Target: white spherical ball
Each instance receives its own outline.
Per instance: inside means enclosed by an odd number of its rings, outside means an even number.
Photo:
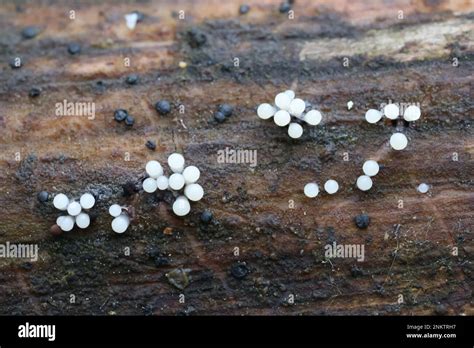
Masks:
[[[288,133],[290,137],[296,139],[301,137],[303,133],[303,128],[300,124],[293,122],[289,124]]]
[[[368,160],[364,162],[363,167],[363,172],[368,176],[375,176],[379,171],[379,166],[377,162],[373,160]]]
[[[173,204],[172,208],[174,213],[178,216],[183,216],[187,215],[190,211],[190,204],[188,200],[185,196],[179,196]]]
[[[305,185],[304,189],[304,193],[307,197],[312,198],[316,197],[319,193],[319,188],[317,184],[315,183],[309,183]]]
[[[183,175],[178,173],[175,173],[170,176],[168,181],[169,187],[173,190],[178,190],[182,189],[185,184],[185,180]]]
[[[66,210],[69,204],[69,200],[67,196],[64,194],[60,193],[54,197],[53,202],[54,207],[58,209],[63,211]]]
[[[367,122],[373,124],[377,123],[382,117],[382,113],[378,110],[373,109],[369,109],[366,113],[365,116]]]
[[[423,193],[427,193],[429,189],[429,185],[428,185],[425,183],[421,183],[417,188],[418,192]]]
[[[183,156],[181,154],[177,153],[172,153],[168,158],[168,164],[171,170],[176,173],[180,173],[182,172],[184,168],[185,160]]]
[[[204,194],[204,191],[201,185],[195,183],[186,185],[184,192],[184,193],[187,198],[192,201],[197,201],[201,200]]]
[[[184,169],[183,174],[185,181],[188,184],[197,182],[200,176],[200,172],[198,168],[195,166],[189,166]]]
[[[314,126],[318,125],[321,121],[322,120],[322,116],[320,112],[317,110],[311,110],[305,114],[303,120],[310,125]]]
[[[121,206],[117,204],[114,204],[109,207],[109,214],[114,217],[118,217],[122,212],[122,210]]]
[[[90,218],[88,214],[83,212],[78,215],[75,220],[76,225],[80,228],[83,229],[87,228],[90,224]]]
[[[127,229],[130,223],[130,220],[127,214],[122,214],[115,218],[114,218],[111,224],[112,230],[117,233],[124,233]]]
[[[270,118],[275,114],[276,110],[273,106],[267,103],[263,103],[262,105],[261,103],[257,109],[257,113],[258,117],[265,120]]]
[[[289,95],[283,92],[276,95],[275,100],[275,105],[279,108],[283,110],[288,110],[292,101],[292,100]]]
[[[407,138],[404,134],[400,133],[395,133],[391,136],[390,140],[390,144],[393,149],[397,150],[401,150],[405,149],[408,143],[408,139]]]
[[[415,121],[419,119],[421,115],[421,111],[419,107],[414,105],[410,105],[409,107],[405,109],[404,114],[404,119],[409,122]]]
[[[399,114],[399,107],[395,104],[389,104],[384,107],[384,115],[388,118],[393,120],[398,118]]]
[[[169,181],[168,177],[164,176],[161,176],[156,179],[158,189],[163,191],[164,190],[168,189],[169,185]]]
[[[70,216],[63,216],[63,218],[58,222],[60,222],[59,226],[63,231],[68,232],[72,230],[74,226],[75,221],[74,217]]]
[[[150,177],[145,179],[142,184],[143,190],[148,193],[152,193],[156,191],[157,189],[157,184],[156,179]]]
[[[363,176],[359,176],[356,183],[357,186],[360,190],[365,191],[369,190],[372,186],[373,183],[371,178],[370,177],[366,175],[361,175]]]
[[[93,195],[89,193],[84,193],[80,198],[80,205],[81,205],[83,209],[89,209],[93,207],[95,203],[95,199]]]
[[[145,169],[147,173],[150,177],[155,179],[163,174],[163,169],[161,165],[158,161],[152,160],[147,163]]]
[[[295,97],[295,92],[292,90],[286,90],[284,93],[288,95],[291,100],[293,100]]]
[[[67,210],[68,214],[72,216],[76,216],[79,215],[82,209],[82,208],[79,202],[73,201],[68,205]]]
[[[306,106],[305,102],[302,99],[296,98],[291,101],[289,109],[290,114],[297,117],[300,117],[304,111],[306,107]]]
[[[61,224],[62,220],[66,217],[65,216],[61,216],[63,215],[59,216],[56,220],[56,224],[59,226],[61,226]]]
[[[289,113],[285,110],[280,110],[276,112],[274,116],[274,123],[281,127],[285,126],[289,124],[291,120],[291,117]]]
[[[338,185],[337,181],[331,179],[325,182],[327,183],[324,184],[324,188],[327,193],[332,194],[336,193],[337,192],[339,188],[339,183]]]

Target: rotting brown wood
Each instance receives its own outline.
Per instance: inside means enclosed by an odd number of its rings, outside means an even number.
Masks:
[[[58,1],[2,3],[0,14],[0,55],[1,59],[0,112],[0,207],[0,241],[39,243],[39,262],[0,259],[0,314],[8,314],[402,314],[472,314],[473,193],[472,80],[473,67],[472,22],[474,9],[470,1],[296,1],[294,21],[278,13],[278,1],[249,1],[252,10],[245,16],[238,16],[238,2],[198,1],[104,2],[82,1],[76,9],[77,20],[71,21],[65,16],[71,8]],[[155,157],[164,163],[170,152],[182,150],[188,162],[199,166],[206,194],[185,219],[172,215],[167,196],[139,194],[123,198],[123,183],[139,183],[146,161]],[[289,86],[324,112],[323,124],[309,131],[298,141],[291,141],[284,130],[256,118],[255,107]],[[90,228],[53,238],[48,230],[58,215],[51,203],[41,205],[35,198],[40,190],[76,195],[88,190],[100,195],[95,210],[99,215]],[[404,130],[410,139],[408,150],[396,153],[388,149],[387,140],[395,128],[388,123],[369,125],[362,119],[366,110],[389,101],[421,103],[422,119]],[[112,233],[107,206],[117,202],[133,206],[138,219],[123,236]],[[349,259],[324,259],[324,245],[333,242],[365,245],[365,262]],[[257,150],[258,166],[218,164],[217,151],[226,147]],[[353,185],[366,158],[377,158],[384,166],[369,193],[360,193]],[[54,105],[65,100],[95,102],[96,118],[54,116]],[[336,178],[342,186],[339,194],[307,200],[302,193],[305,183],[315,180],[322,184],[328,178]],[[223,124],[210,123],[215,106],[223,102],[235,105],[234,115]],[[181,290],[170,284],[166,275],[177,268],[190,269],[188,286]],[[137,120],[131,131],[113,121],[113,110],[125,107]],[[126,28],[122,15],[137,9],[147,15],[132,33]],[[158,116],[152,105],[162,97],[174,102],[173,112],[168,116]],[[21,40],[21,28],[38,24],[43,31],[33,40]],[[372,222],[367,230],[358,230],[352,221],[355,215],[368,212]],[[214,213],[216,224],[202,225],[198,215],[206,208]],[[83,44],[82,54],[70,57],[65,47],[73,40]],[[239,280],[232,273],[238,262],[245,263],[250,273]],[[130,72],[139,73],[140,81],[135,87],[124,84],[124,77]],[[25,66],[15,71],[8,66],[9,58],[20,56]],[[207,37],[206,44],[194,49],[192,31]],[[434,186],[428,195],[419,194],[415,187],[422,181]],[[31,86],[41,87],[43,93],[36,99],[27,98]],[[150,138],[158,143],[154,153],[143,145]],[[171,13],[185,9],[186,20],[180,22]],[[176,111],[180,103],[187,107],[183,116]],[[130,56],[132,67],[124,67],[123,58]],[[233,68],[233,57],[240,58],[240,68]],[[285,302],[290,294],[295,295],[295,305]],[[186,295],[185,305],[178,302],[180,292]],[[352,111],[345,108],[349,99],[355,103]],[[187,62],[187,69],[178,68],[179,61]],[[124,247],[130,247],[131,256],[124,256]],[[452,256],[453,247],[459,247],[459,256]],[[69,303],[71,293],[76,296],[76,304]],[[341,65],[346,54],[350,67]],[[241,250],[237,258],[233,253],[235,246]],[[162,232],[171,226],[172,234]],[[344,152],[351,160],[343,161]]]

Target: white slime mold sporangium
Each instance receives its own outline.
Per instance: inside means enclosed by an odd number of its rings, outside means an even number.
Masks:
[[[93,207],[95,203],[95,199],[93,195],[89,193],[84,193],[80,198],[80,205],[81,205],[83,209],[89,209]]]
[[[423,193],[423,194],[428,192],[429,189],[429,185],[425,184],[427,183],[421,183],[417,188],[418,192]]]
[[[156,179],[150,177],[145,179],[142,184],[143,190],[148,193],[152,193],[156,191],[157,189],[157,184]]]
[[[66,210],[69,204],[69,200],[67,196],[65,194],[61,193],[60,193],[54,197],[53,204],[56,209],[64,211],[65,210]]]
[[[369,176],[365,175],[361,175],[363,176],[359,176],[356,183],[357,186],[360,190],[365,191],[369,190],[372,186],[372,180]]]
[[[317,184],[315,183],[309,183],[305,185],[304,189],[304,193],[308,198],[312,198],[316,197],[319,193],[319,188]]]
[[[274,116],[274,120],[275,124],[281,127],[283,127],[289,124],[291,120],[291,117],[287,110],[280,110],[276,112]]]
[[[156,161],[152,160],[147,163],[145,169],[147,173],[150,177],[155,179],[162,175],[163,175],[163,169],[160,163]]]
[[[275,100],[275,104],[279,109],[286,110],[288,111],[290,107],[291,101],[292,103],[292,98],[287,93],[283,92],[276,95]]]
[[[187,198],[192,201],[197,201],[201,200],[204,194],[204,190],[203,190],[202,186],[196,183],[194,183],[186,186],[184,190],[184,193]]]
[[[414,105],[410,105],[409,107],[405,109],[404,114],[404,119],[409,122],[415,121],[419,119],[421,115],[421,111],[419,107]]]
[[[82,229],[83,229],[87,228],[90,224],[90,219],[89,215],[83,212],[76,217],[75,222],[78,227]]]
[[[68,205],[67,210],[68,214],[72,216],[76,216],[79,215],[82,209],[81,205],[77,202],[75,200]]]
[[[302,99],[296,98],[291,101],[289,109],[290,114],[297,117],[301,116],[304,111],[306,107],[306,106],[305,102]]]
[[[183,174],[186,184],[189,184],[197,182],[200,176],[200,172],[198,168],[195,166],[189,166],[184,169]]]
[[[162,190],[167,190],[169,187],[169,181],[168,177],[164,176],[161,176],[156,179],[158,189],[164,191]]]
[[[183,156],[181,154],[177,153],[172,153],[168,158],[168,164],[171,170],[175,173],[181,173],[184,169],[185,160]],[[163,173],[159,174],[162,175],[162,174]]]
[[[130,220],[127,214],[122,214],[113,219],[111,225],[113,231],[117,233],[124,233],[127,229],[130,223]]]
[[[399,107],[395,104],[389,104],[384,107],[384,115],[388,118],[393,120],[398,118],[399,116]]]
[[[122,210],[121,206],[117,204],[114,204],[109,207],[109,214],[114,217],[118,217],[122,212]]]
[[[179,196],[173,204],[173,212],[178,216],[183,216],[187,215],[190,211],[190,204],[188,200],[185,196]]]
[[[382,113],[378,110],[373,109],[369,109],[366,113],[365,116],[367,122],[373,124],[377,123],[382,117]]]
[[[301,137],[303,133],[303,127],[299,124],[295,122],[291,122],[288,128],[288,133],[290,137],[296,139]]]
[[[270,118],[273,117],[276,112],[276,109],[271,105],[267,103],[263,103],[262,105],[261,103],[257,109],[257,113],[258,117],[265,120]]]
[[[401,150],[405,149],[408,143],[408,140],[406,136],[402,133],[395,133],[391,136],[390,141],[390,145],[393,149],[397,150]]]
[[[185,183],[185,180],[183,175],[178,173],[175,173],[170,176],[168,181],[169,187],[173,190],[180,190],[184,187]]]
[[[370,176],[375,176],[379,171],[379,166],[377,162],[373,160],[368,160],[364,162],[363,167],[363,171],[365,175]]]
[[[310,125],[314,126],[318,125],[321,121],[322,120],[322,116],[320,112],[317,110],[310,110],[305,114],[303,118],[305,122],[306,122]]]
[[[324,187],[325,191],[329,194],[333,194],[337,192],[339,188],[339,184],[335,180],[331,179],[325,182]]]

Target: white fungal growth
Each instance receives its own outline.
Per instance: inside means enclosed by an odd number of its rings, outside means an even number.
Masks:
[[[157,189],[157,183],[156,179],[149,177],[151,178],[147,178],[143,181],[142,186],[145,192],[150,193],[152,193],[156,191]]]
[[[293,119],[296,118],[305,121],[308,125],[315,126],[321,122],[322,116],[318,110],[311,110],[304,114],[307,105],[304,100],[295,97],[295,92],[291,90],[287,90],[276,95],[275,100],[275,107],[267,103],[260,104],[257,109],[257,114],[259,118],[264,119],[274,118],[273,120],[277,126],[282,127],[288,126],[288,135],[292,138],[296,139],[301,137],[303,133],[303,127],[299,121]]]
[[[76,216],[79,215],[82,209],[81,205],[77,202],[75,201],[73,201],[68,205],[67,210],[68,214],[72,216]]]
[[[53,204],[55,208],[63,211],[66,210],[69,204],[69,199],[65,194],[61,193],[57,195],[56,195],[53,200]]]
[[[173,212],[178,216],[183,216],[187,215],[190,211],[190,204],[188,200],[185,196],[179,196],[173,204]]]
[[[186,184],[189,184],[197,182],[200,176],[200,172],[198,168],[195,166],[189,166],[184,169],[183,174]]]
[[[175,173],[181,173],[184,169],[185,160],[183,156],[181,154],[177,153],[172,153],[168,158],[168,164],[171,170]],[[163,173],[159,174],[162,175],[162,174]]]
[[[321,121],[322,120],[322,116],[320,112],[317,110],[310,110],[303,116],[304,121],[310,125],[314,126],[318,125]]]
[[[302,99],[296,98],[291,101],[289,109],[289,113],[294,116],[299,117],[301,116],[304,111],[306,107],[306,106],[305,102]]]
[[[261,103],[257,109],[257,113],[258,117],[265,120],[270,118],[273,117],[276,112],[276,109],[271,105],[267,103],[263,103],[262,105]]]
[[[366,113],[365,115],[366,121],[372,124],[374,124],[378,122],[382,117],[382,113],[378,110],[373,109],[369,109]]]
[[[428,192],[429,189],[429,185],[425,184],[427,183],[421,183],[417,188],[418,192],[423,193],[423,194]]]
[[[304,193],[307,197],[312,198],[316,197],[319,193],[319,188],[317,184],[315,183],[309,183],[305,185],[304,189]]]
[[[158,161],[152,160],[147,163],[145,169],[147,173],[150,177],[155,179],[162,175],[163,175],[163,169],[161,165]]]
[[[185,183],[185,180],[183,175],[178,173],[173,173],[169,178],[169,182],[168,180],[169,187],[173,190],[180,190],[184,187]]]
[[[295,92],[292,90],[286,90],[284,93],[288,95],[291,101],[292,100],[295,98]]]
[[[335,180],[331,179],[329,181],[328,179],[324,185],[324,187],[325,191],[329,194],[333,194],[337,192],[339,188],[339,184]]]
[[[360,190],[365,191],[369,190],[372,186],[373,183],[371,178],[370,177],[366,175],[361,175],[363,176],[359,176],[356,183],[357,186]]]
[[[187,198],[192,201],[197,201],[201,200],[204,194],[204,190],[203,190],[202,186],[196,183],[191,184],[187,185],[186,186],[184,190],[184,193]]]
[[[83,229],[87,228],[90,224],[90,218],[88,214],[83,212],[78,215],[77,216],[75,220],[76,225],[80,228]]]
[[[288,94],[284,92],[277,94],[275,98],[275,105],[280,109],[288,111],[293,98]]]
[[[81,205],[83,209],[89,209],[93,207],[95,203],[95,199],[93,195],[89,193],[86,193],[82,195],[80,199],[80,205]]]
[[[72,216],[63,216],[62,219],[58,219],[57,221],[59,226],[64,232],[68,232],[72,230],[74,226],[75,220]]]
[[[130,223],[130,220],[127,214],[122,214],[117,217],[114,218],[111,224],[112,230],[117,233],[124,233],[127,229]]]
[[[353,106],[354,103],[351,101],[350,100],[347,104],[348,111],[349,110],[351,110]]]
[[[276,112],[274,116],[274,120],[275,124],[281,127],[283,127],[289,124],[291,120],[291,117],[287,110],[280,110]]]
[[[421,115],[421,111],[419,107],[414,105],[411,105],[405,109],[404,114],[404,119],[409,122],[415,121],[419,119]]]
[[[135,27],[138,20],[138,14],[136,13],[129,13],[124,16],[126,22],[126,26],[131,30],[133,30]]]
[[[290,137],[296,139],[301,137],[303,133],[303,127],[299,124],[295,122],[291,122],[288,129],[288,133]]]
[[[390,140],[390,144],[393,149],[397,150],[401,150],[405,149],[408,143],[408,140],[406,136],[402,133],[395,133],[391,136]]]
[[[379,171],[379,166],[377,162],[373,160],[368,160],[364,162],[363,167],[363,171],[365,175],[370,176],[375,176]]]
[[[117,204],[114,204],[109,207],[109,214],[114,217],[118,217],[122,212],[122,210],[121,206]]]
[[[399,116],[399,107],[395,104],[389,104],[384,107],[384,115],[388,118],[393,120],[398,118]]]

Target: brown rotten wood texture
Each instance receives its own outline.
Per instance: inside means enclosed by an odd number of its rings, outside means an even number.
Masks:
[[[473,139],[472,129],[473,9],[471,1],[295,1],[293,21],[278,12],[278,1],[246,1],[252,8],[246,16],[238,16],[239,2],[195,1],[104,2],[78,2],[74,8],[59,1],[22,3],[4,2],[0,8],[1,81],[0,90],[0,207],[0,242],[39,244],[39,261],[0,259],[0,314],[187,314],[384,315],[461,314],[472,315]],[[172,215],[167,194],[150,195],[143,192],[123,197],[125,183],[140,185],[146,161],[156,159],[165,164],[168,154],[182,151],[188,163],[199,167],[206,194],[184,219]],[[292,141],[283,129],[256,117],[255,107],[262,102],[271,102],[277,92],[290,88],[321,110],[324,116],[321,126],[306,128],[302,139]],[[77,196],[89,190],[99,196],[94,212],[99,216],[86,231],[78,230],[54,238],[48,231],[58,215],[51,202],[40,204],[35,197],[40,190]],[[422,118],[409,126],[384,122],[372,126],[364,121],[365,111],[388,101],[421,103]],[[115,202],[135,209],[136,219],[124,235],[112,233],[107,208]],[[348,259],[325,260],[324,246],[331,242],[365,245],[365,262]],[[96,118],[54,116],[56,102],[69,101],[93,101],[96,106]],[[227,148],[257,150],[258,166],[217,163],[217,151]],[[375,157],[383,166],[371,191],[364,193],[354,188],[364,160]],[[313,201],[303,196],[303,185],[314,180],[322,185],[329,177],[338,180],[342,189],[332,197],[322,193]],[[189,285],[183,290],[175,288],[165,275],[177,268],[190,269]],[[212,123],[212,114],[218,103],[234,104],[234,115],[221,124]],[[390,151],[388,138],[398,128],[410,138],[406,151]],[[113,120],[113,110],[124,107],[137,119],[131,130]],[[147,16],[132,32],[127,29],[122,15],[137,9]],[[171,100],[174,110],[167,116],[159,116],[152,105],[159,99]],[[359,213],[368,213],[372,222],[367,230],[358,230],[352,220]],[[36,39],[22,40],[20,31],[31,24],[42,28]],[[213,211],[215,222],[206,226],[198,219],[204,208]],[[244,262],[249,272],[242,280],[233,276],[231,269]],[[66,48],[71,41],[82,44],[82,54],[71,57]],[[140,83],[131,87],[123,81],[128,73],[139,73]],[[18,55],[24,61],[22,69],[11,69],[7,62]],[[417,193],[416,186],[424,181],[433,186],[428,194]],[[39,98],[28,98],[30,87],[41,87]],[[157,141],[156,152],[149,151],[144,144],[149,139]],[[185,10],[185,21],[175,18],[179,10]],[[66,16],[72,8],[77,12],[75,21]],[[286,303],[290,293],[295,296],[295,304]],[[124,57],[130,57],[131,67],[123,66]],[[238,69],[233,64],[234,56],[241,60]],[[354,102],[353,110],[346,110],[349,99]],[[185,304],[179,303],[179,293],[185,294]],[[181,60],[187,63],[187,69],[177,67]],[[458,257],[451,254],[454,246],[460,251]],[[183,114],[178,113],[179,104],[186,106]],[[349,67],[342,66],[345,56],[349,59]],[[123,255],[126,247],[130,248],[130,256]],[[241,255],[232,254],[237,246]],[[77,303],[69,302],[72,293]],[[402,294],[405,302],[396,303]]]

